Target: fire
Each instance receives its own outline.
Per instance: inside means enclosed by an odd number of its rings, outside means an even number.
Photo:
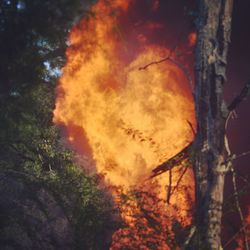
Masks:
[[[183,225],[188,225],[191,219],[188,214],[193,198],[193,180],[191,168],[188,168],[180,183],[178,182],[182,169],[172,170],[171,177],[172,187],[178,186],[171,197],[172,208],[166,209],[166,202],[162,203],[166,196],[169,183],[169,172],[152,180],[148,180],[151,170],[177,153],[192,140],[193,134],[188,122],[195,124],[194,109],[188,78],[182,68],[171,60],[167,60],[161,63],[152,63],[172,53],[170,49],[150,42],[144,29],[153,30],[163,26],[161,24],[149,23],[138,29],[138,33],[126,31],[127,37],[123,32],[126,16],[134,2],[121,0],[111,1],[99,0],[91,9],[92,15],[82,20],[80,24],[74,27],[70,34],[69,41],[70,45],[66,53],[67,61],[57,89],[56,107],[54,111],[54,122],[65,128],[69,144],[73,145],[77,151],[94,160],[96,169],[98,173],[104,174],[106,183],[116,187],[120,187],[127,192],[133,188],[142,191],[146,188],[148,193],[154,194],[159,203],[146,202],[148,207],[152,206],[161,216],[163,225],[173,217]],[[133,216],[142,210],[137,200],[129,204],[121,205],[123,219],[133,228]],[[155,241],[163,241],[159,234]],[[132,211],[132,216],[127,216],[127,211]],[[163,216],[166,211],[169,215],[168,219]],[[151,11],[156,11],[156,3]],[[113,238],[124,232],[121,230]],[[118,204],[119,198],[114,193]],[[169,249],[165,246],[158,249]],[[175,205],[179,209],[172,209]],[[145,195],[143,200],[147,200]],[[114,244],[113,249],[117,249]]]
[[[189,46],[194,46],[196,44],[197,40],[197,34],[195,32],[191,32],[188,37]]]
[[[231,244],[234,240],[236,240],[237,246],[235,249],[238,250],[244,249],[246,245],[245,245],[247,240],[248,244],[249,244],[250,240],[250,226],[249,228],[250,220],[250,206],[248,206],[247,209],[247,213],[244,219],[243,223],[244,223],[236,234],[231,238],[229,240],[227,243],[227,245]]]

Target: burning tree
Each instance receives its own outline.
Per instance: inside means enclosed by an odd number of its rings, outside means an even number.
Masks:
[[[194,135],[187,122],[195,124],[193,103],[188,78],[172,56],[165,62],[150,66],[143,65],[163,56],[172,54],[172,50],[158,42],[148,41],[143,34],[148,32],[153,33],[164,27],[158,22],[148,22],[138,27],[128,18],[133,9],[140,5],[134,1],[106,1],[100,0],[90,10],[91,15],[83,20],[71,30],[69,40],[70,46],[67,50],[67,62],[64,67],[57,91],[56,107],[54,111],[54,122],[64,128],[68,141],[81,154],[87,155],[95,161],[96,172],[104,174],[106,185],[113,185],[117,191],[122,185],[120,192],[112,191],[116,204],[121,207],[121,214],[126,228],[114,234],[112,246],[116,249],[120,238],[127,244],[124,248],[136,249],[139,243],[141,249],[147,249],[152,245],[159,249],[176,248],[179,244],[173,238],[174,225],[179,228],[187,228],[191,222],[191,211],[194,194],[192,170],[189,163],[182,169],[175,169],[154,178],[149,178],[153,168],[172,156],[189,143]],[[133,202],[123,204],[120,198],[123,194],[130,194],[132,190],[142,194],[143,199],[132,199]],[[162,203],[166,201],[166,190],[168,190],[168,206],[163,209]],[[190,52],[193,43],[187,43],[184,50]],[[155,214],[159,215],[162,220],[154,220]],[[136,28],[138,32],[131,32],[130,28]],[[154,12],[156,6],[148,6]],[[148,230],[143,231],[144,226],[148,226]],[[159,228],[163,229],[159,236]],[[144,185],[148,192],[144,192]],[[150,205],[155,208],[150,210]],[[166,239],[171,239],[167,244]],[[132,245],[137,240],[137,245]],[[166,235],[169,231],[171,235]]]
[[[196,83],[194,95],[196,111],[197,131],[194,141],[175,156],[152,171],[154,176],[165,171],[169,171],[175,165],[187,157],[192,157],[195,177],[196,189],[196,197],[195,205],[196,209],[194,225],[191,230],[188,238],[183,247],[194,249],[222,249],[220,236],[224,186],[225,175],[231,170],[233,173],[233,177],[235,177],[232,161],[237,157],[231,153],[228,142],[226,132],[227,124],[234,110],[244,99],[249,93],[250,86],[248,81],[239,95],[228,106],[224,100],[223,91],[226,78],[227,53],[230,40],[233,0],[219,1],[209,1],[203,0],[199,2],[199,8],[198,17],[196,21],[198,38],[196,48]],[[237,205],[244,228],[243,216],[238,201],[235,180],[233,179]],[[245,231],[245,248],[249,250],[247,234]]]
[[[221,245],[220,235],[224,185],[225,174],[230,170],[231,162],[228,158],[231,154],[229,150],[225,132],[226,122],[230,112],[225,103],[223,97],[223,86],[226,78],[225,73],[226,69],[228,45],[230,41],[231,19],[233,0],[219,1],[208,1],[204,0],[199,2],[199,15],[197,23],[198,37],[196,52],[196,80],[195,99],[197,123],[197,133],[194,145],[194,166],[196,185],[196,225],[197,229],[194,245],[200,249],[219,249]]]
[[[186,72],[185,65],[176,61],[176,50],[147,40],[145,33],[149,33],[154,29],[162,29],[162,24],[149,22],[143,27],[137,28],[138,34],[131,32],[126,18],[134,1],[106,1],[100,0],[91,8],[89,17],[83,20],[72,29],[69,39],[70,46],[67,50],[67,61],[57,91],[56,107],[54,113],[54,122],[64,128],[68,142],[81,153],[89,151],[90,158],[94,159],[97,172],[104,173],[106,183],[116,186],[122,185],[126,187],[148,185],[151,193],[155,178],[160,187],[155,193],[160,197],[166,193],[167,182],[167,202],[173,195],[174,204],[191,209],[185,198],[177,199],[171,188],[177,189],[181,179],[189,188],[193,180],[191,168],[187,168],[179,175],[173,170],[174,166],[181,165],[188,157],[193,160],[195,187],[195,215],[194,224],[184,244],[184,248],[199,249],[219,249],[221,245],[220,234],[225,174],[232,169],[232,162],[236,156],[231,155],[226,136],[226,126],[232,112],[249,92],[249,83],[237,98],[228,106],[223,99],[228,46],[230,39],[232,0],[218,1],[199,0],[199,11],[197,20],[196,73],[196,81],[194,93],[195,111],[193,107],[192,96],[188,87],[192,77]],[[134,217],[142,217],[140,204],[133,201],[126,209],[131,210]],[[138,232],[137,227],[123,214],[125,222]],[[151,7],[154,12],[158,7],[156,0]],[[129,36],[126,40],[122,30],[123,26]],[[195,126],[194,113],[196,113],[197,130]],[[163,58],[156,62],[154,58]],[[191,32],[191,39],[196,36]],[[191,201],[193,199],[192,192],[190,192]],[[123,241],[129,243],[128,237]],[[183,217],[189,217],[186,212]],[[175,214],[176,219],[181,214]],[[147,179],[150,174],[153,178]]]
[[[223,93],[224,84],[226,80],[226,71],[228,47],[230,40],[233,0],[217,1],[211,1],[203,0],[199,2],[199,11],[197,21],[197,33],[198,37],[196,49],[196,85],[194,95],[196,111],[197,128],[197,132],[193,143],[189,145],[178,154],[165,163],[154,169],[154,175],[170,169],[177,163],[185,159],[188,155],[192,157],[195,176],[196,190],[196,198],[195,205],[196,209],[194,225],[184,246],[189,249],[222,249],[220,236],[224,186],[225,175],[230,171],[234,171],[232,161],[237,157],[231,153],[226,134],[226,129],[227,123],[233,111],[249,93],[250,86],[248,82],[238,96],[228,106],[224,100]],[[245,249],[249,249],[247,235],[245,231]],[[242,213],[237,201],[237,206],[242,220],[243,220]],[[234,180],[235,195],[237,196],[237,192],[235,184]]]
[[[177,44],[164,36],[168,27],[167,22],[149,17],[158,15],[161,3],[157,0],[144,1],[146,8],[141,12],[141,2],[130,0],[99,0],[86,13],[81,1],[59,1],[55,4],[51,1],[5,0],[1,2],[1,56],[2,60],[0,93],[1,97],[1,127],[0,131],[1,145],[1,211],[4,223],[0,241],[7,247],[17,238],[16,246],[26,246],[49,248],[55,245],[89,249],[154,249],[161,250],[185,248],[190,249],[221,249],[220,237],[224,183],[225,176],[230,170],[235,174],[232,163],[238,156],[231,154],[226,135],[226,127],[233,111],[249,93],[250,83],[246,84],[239,96],[227,105],[223,98],[228,46],[230,40],[231,18],[233,0],[200,0],[196,33],[189,29],[183,36],[185,40]],[[54,123],[63,127],[67,142],[87,158],[81,157],[84,166],[89,165],[103,175],[104,182],[112,196],[96,187],[103,184],[99,175],[91,178],[82,173],[69,152],[62,146],[57,131],[51,122],[53,103],[54,81],[64,63],[57,90],[56,105],[54,112]],[[120,213],[124,225],[113,234],[111,247],[109,240],[116,226],[114,219],[113,199]],[[192,52],[196,42],[196,84],[193,90]],[[48,224],[57,240],[47,244],[46,239],[51,236],[43,231],[44,222]],[[67,43],[65,40],[76,16],[84,11],[87,16],[72,28]],[[25,235],[33,232],[33,224],[39,224],[39,230],[26,240]],[[243,217],[236,194],[236,203],[242,222]],[[61,223],[68,229],[68,236],[63,233]],[[248,249],[247,234],[243,245]],[[54,218],[58,223],[50,224],[50,218]],[[16,234],[16,223],[21,224],[17,227],[21,234]],[[43,217],[41,207],[48,211]],[[37,220],[28,222],[31,216]],[[169,36],[178,36],[172,31]],[[66,48],[66,63],[63,55]],[[196,210],[192,219],[193,206]],[[34,238],[42,239],[35,243]]]

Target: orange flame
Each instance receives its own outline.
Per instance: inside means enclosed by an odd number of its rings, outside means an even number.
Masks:
[[[237,246],[235,249],[236,250],[240,250],[245,248],[245,241],[247,240],[249,245],[250,239],[250,226],[249,228],[250,220],[250,206],[248,206],[247,209],[247,213],[244,219],[244,225],[242,225],[240,229],[228,242],[229,243],[230,243],[234,240],[236,240]]]
[[[191,45],[191,47],[195,45],[197,41],[197,34],[195,32],[191,32],[188,37],[188,42],[190,47]]]
[[[132,186],[141,187],[146,185],[149,193],[154,193],[160,199],[166,199],[166,188],[168,184],[168,173],[158,177],[154,180],[145,181],[155,167],[177,153],[191,141],[193,136],[187,121],[195,123],[193,102],[189,88],[189,81],[181,68],[171,61],[151,65],[143,70],[138,70],[147,64],[170,54],[170,50],[155,44],[150,44],[141,30],[134,36],[125,37],[119,22],[119,17],[125,17],[130,7],[131,1],[108,1],[100,0],[91,9],[92,15],[84,20],[72,29],[69,40],[70,46],[67,50],[67,63],[63,69],[63,73],[59,83],[53,122],[66,128],[69,143],[82,153],[89,154],[84,149],[89,148],[98,173],[104,174],[106,183],[117,187],[121,186],[127,190]],[[192,172],[189,168],[182,180],[181,185],[189,188],[178,193],[178,189],[172,196],[171,204],[180,207],[179,214],[173,209],[168,211],[182,224],[189,224],[188,211],[190,204],[187,197],[193,198]],[[180,169],[172,172],[172,187],[176,186],[180,175]],[[166,210],[161,203],[157,204],[152,204],[162,216]],[[124,220],[132,226],[131,221],[123,212]],[[154,29],[160,25],[145,25],[149,29]],[[129,207],[138,206],[138,202]],[[137,213],[139,209],[135,209],[133,214]],[[127,205],[125,211],[130,210]]]

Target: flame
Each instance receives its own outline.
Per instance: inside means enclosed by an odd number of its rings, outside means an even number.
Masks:
[[[235,250],[239,250],[244,249],[246,245],[245,246],[246,242],[245,243],[246,239],[249,245],[250,239],[250,226],[249,228],[250,220],[250,206],[248,206],[247,209],[247,213],[244,219],[244,223],[239,230],[233,237],[229,239],[228,244],[233,242],[233,240],[236,240],[237,245],[235,249]]]
[[[197,34],[195,32],[191,32],[188,37],[188,42],[190,47],[191,45],[191,47],[195,45],[197,41]]]
[[[162,223],[171,223],[169,218],[174,215],[178,221],[184,225],[189,224],[191,220],[188,214],[190,203],[194,196],[192,170],[188,168],[179,186],[171,197],[171,205],[177,206],[181,209],[168,209],[169,217],[164,219],[164,213],[167,213],[161,200],[166,198],[166,190],[168,185],[169,172],[152,180],[146,180],[154,168],[176,154],[192,140],[193,135],[187,121],[195,125],[194,108],[189,85],[189,81],[183,69],[171,60],[167,60],[162,63],[153,63],[171,53],[170,49],[150,42],[144,29],[152,30],[160,28],[163,24],[151,23],[147,22],[144,26],[138,27],[138,33],[132,32],[124,37],[122,25],[133,2],[120,0],[112,1],[99,0],[91,9],[91,15],[72,29],[69,39],[69,47],[66,52],[67,60],[57,90],[56,107],[54,111],[54,123],[64,127],[67,133],[68,142],[75,147],[77,151],[88,156],[94,160],[97,172],[104,174],[106,183],[127,191],[134,187],[142,191],[147,187],[147,193],[153,194],[159,201],[158,205],[149,202],[147,206],[152,206],[162,215]],[[141,211],[138,201],[134,201],[123,209],[122,215],[125,221],[133,228],[133,216]],[[180,175],[180,169],[172,171],[172,187],[177,186]],[[157,11],[158,1],[157,0],[151,11]],[[153,240],[164,242],[160,236]],[[120,230],[114,238],[125,231]],[[132,216],[127,216],[128,211],[132,211]],[[162,249],[168,249],[166,245],[162,244]],[[117,249],[113,243],[113,249]]]

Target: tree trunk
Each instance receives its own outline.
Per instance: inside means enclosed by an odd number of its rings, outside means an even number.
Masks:
[[[211,249],[216,250],[221,249],[221,237],[220,239],[224,183],[225,174],[228,170],[227,158],[228,154],[225,145],[225,124],[228,113],[223,97],[223,87],[225,80],[225,76],[228,46],[230,41],[231,20],[233,0],[199,0],[199,15],[197,21],[198,40],[196,50],[196,82],[195,97],[197,128],[197,133],[194,145],[194,169],[196,181],[196,232],[192,244],[192,249]]]

